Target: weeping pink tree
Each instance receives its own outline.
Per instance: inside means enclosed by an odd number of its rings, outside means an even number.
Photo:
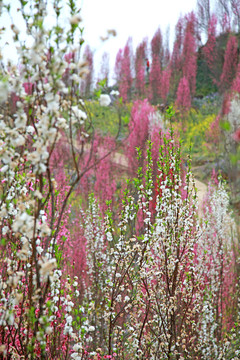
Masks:
[[[232,86],[231,90],[236,93],[239,93],[240,95],[240,64],[238,64],[237,73],[236,71],[236,76],[232,84]]]
[[[114,71],[115,77],[116,82],[119,84],[121,76],[121,66],[123,57],[123,53],[122,49],[119,49],[119,50],[116,56],[115,63]]]
[[[203,49],[204,56],[208,66],[210,72],[211,78],[212,78],[214,83],[218,83],[220,75],[219,74],[219,63],[217,60],[218,56],[217,51],[216,39],[217,31],[216,29],[218,20],[214,13],[209,20],[208,29],[208,39],[206,44]]]
[[[188,79],[186,77],[182,77],[179,83],[179,84],[177,92],[177,98],[175,103],[177,108],[178,108],[181,113],[184,113],[190,109],[191,105],[191,96]]]
[[[170,62],[171,74],[171,80],[170,82],[171,86],[170,90],[172,98],[173,97],[174,97],[178,87],[179,81],[182,76],[182,55],[184,28],[184,20],[181,16],[179,19],[175,28],[175,42],[174,40],[173,50]]]
[[[193,12],[192,12],[183,18],[180,18],[176,26],[176,31],[174,46],[171,61],[171,94],[174,99],[177,94],[178,100],[179,98],[179,87],[181,88],[183,84],[182,84],[180,79],[185,78],[184,83],[186,87],[186,81],[188,82],[188,86],[190,93],[190,98],[194,97],[196,86],[197,58],[197,40],[198,36],[197,29],[197,23],[196,18]]]
[[[152,102],[152,103],[156,104],[159,103],[160,98],[161,94],[161,69],[159,60],[157,56],[155,55],[154,54],[152,61],[149,78],[150,88],[150,98]]]
[[[196,43],[196,20],[195,16],[192,11],[186,18],[186,24],[184,37],[182,57],[183,61],[182,70],[183,75],[188,81],[191,97],[193,97],[195,93],[196,85],[197,60],[197,56],[196,52],[197,48]]]
[[[151,49],[152,63],[149,76],[150,96],[151,101],[155,104],[159,103],[159,102],[161,95],[161,71],[163,58],[163,54],[162,37],[160,29],[159,28],[153,37],[153,38],[151,42]]]
[[[167,97],[169,93],[170,83],[171,71],[170,67],[167,67],[166,69],[162,71],[161,76],[161,82],[160,95],[162,100],[164,104],[165,105],[167,101]]]
[[[98,148],[98,156],[102,158],[102,161],[98,163],[95,169],[95,176],[96,180],[94,184],[94,192],[99,201],[100,209],[104,212],[107,208],[106,201],[113,201],[116,188],[116,182],[114,174],[113,163],[113,159],[107,155],[112,149],[116,148],[115,139],[108,136],[103,139],[101,139]]]
[[[148,41],[144,40],[139,45],[136,50],[135,59],[135,81],[136,95],[140,97],[144,97],[146,95],[145,76],[145,63],[147,56],[147,42]]]
[[[123,51],[118,53],[117,56],[115,68],[117,71],[119,78],[119,89],[120,95],[122,98],[124,103],[131,99],[132,81],[133,81],[132,76],[132,72],[131,70],[132,66],[131,61],[132,63],[132,48],[131,39],[128,39],[127,43],[125,46]]]
[[[86,75],[84,80],[81,84],[81,90],[82,94],[86,97],[89,97],[92,89],[93,79],[93,72],[94,68],[93,67],[93,53],[88,44],[85,48],[84,54],[83,56],[88,65],[88,72]]]
[[[106,80],[106,86],[108,86],[109,76],[109,54],[106,52],[104,52],[102,56],[101,66],[99,78],[101,80]]]
[[[137,163],[136,158],[137,153],[136,148],[140,148],[144,155],[146,150],[147,145],[147,141],[149,138],[149,119],[150,115],[154,113],[154,109],[149,102],[145,99],[146,100],[139,100],[134,102],[131,113],[131,120],[129,124],[129,128],[130,134],[128,140],[128,144],[126,156],[127,156],[130,170],[132,174],[136,175],[139,164]]]
[[[220,90],[223,92],[230,89],[231,86],[236,74],[238,61],[238,42],[236,37],[234,36],[230,36],[228,41],[227,44],[225,52],[223,69],[222,74],[220,80]]]

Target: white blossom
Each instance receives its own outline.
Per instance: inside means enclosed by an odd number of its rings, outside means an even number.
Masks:
[[[101,94],[99,100],[100,106],[109,106],[111,102],[111,99],[109,95],[107,94]]]
[[[78,25],[82,20],[79,14],[77,14],[73,15],[70,19],[70,24],[73,25]]]

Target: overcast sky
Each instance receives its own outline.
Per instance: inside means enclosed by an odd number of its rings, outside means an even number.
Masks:
[[[94,52],[95,70],[95,77],[99,72],[102,55],[105,51],[109,53],[110,57],[110,67],[112,72],[114,66],[116,54],[120,48],[124,47],[129,37],[132,37],[134,49],[145,38],[151,39],[158,28],[160,27],[164,38],[169,25],[170,29],[170,49],[174,39],[174,29],[180,15],[184,15],[196,9],[196,0],[100,0],[77,0],[78,7],[82,9],[81,14],[83,21],[85,42],[90,45]],[[13,8],[13,15],[17,26],[21,26],[17,18],[16,8],[20,6],[18,0],[8,0]],[[117,33],[117,37],[112,37],[108,40],[104,42],[100,41],[100,36],[105,36],[108,29],[115,29]],[[1,26],[7,26],[5,25],[12,22],[6,14],[1,22]],[[4,56],[14,57],[9,45],[4,52]]]
[[[150,40],[160,26],[164,38],[168,26],[170,26],[170,49],[174,39],[174,29],[180,15],[184,15],[196,9],[196,0],[100,0],[81,0],[82,15],[85,28],[85,34],[86,42],[88,42],[95,53],[95,62],[98,63],[101,61],[101,56],[104,51],[110,53],[110,59],[111,69],[113,69],[115,61],[116,54],[119,49],[124,47],[129,37],[132,37],[134,49],[146,37]],[[115,29],[117,33],[117,37],[111,38],[106,42],[102,42],[98,37],[106,35],[107,29]]]

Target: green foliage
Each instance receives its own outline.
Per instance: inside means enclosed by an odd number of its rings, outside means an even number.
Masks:
[[[210,127],[211,123],[215,120],[216,114],[205,116],[200,112],[195,111],[197,110],[191,109],[187,121],[187,128],[185,133],[181,132],[181,136],[184,141],[183,144],[183,152],[185,155],[188,153],[190,145],[192,146],[192,153],[193,159],[197,160],[198,157],[206,157],[209,161],[216,155],[209,152],[206,146],[206,132]]]
[[[96,89],[94,91],[94,99],[95,97],[97,101],[99,99],[101,94],[104,92],[106,92],[106,86],[107,80],[105,79],[98,81]]]
[[[116,136],[119,126],[119,114],[116,110],[116,108],[111,106],[107,107],[103,107],[99,105],[98,101],[87,101],[86,105],[90,112],[92,119],[94,127],[102,136],[110,135],[112,136]],[[122,120],[121,129],[121,136],[124,137],[128,134],[128,125],[130,114],[132,104],[126,105],[128,106],[121,107],[121,113],[120,115]],[[101,93],[101,89],[100,92],[99,97]]]
[[[213,82],[212,78],[211,73],[205,59],[204,58],[202,54],[201,49],[198,53],[197,65],[196,86],[196,97],[203,97],[208,95],[217,91],[217,86]]]

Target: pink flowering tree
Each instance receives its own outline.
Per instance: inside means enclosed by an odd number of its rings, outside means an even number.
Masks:
[[[205,58],[213,80],[216,83],[218,83],[220,76],[218,66],[219,66],[219,62],[217,58],[218,57],[217,52],[216,38],[217,32],[217,22],[218,22],[217,18],[214,13],[209,20],[208,29],[208,37],[206,45],[205,45],[203,50]]]
[[[121,50],[120,48],[116,56],[115,63],[114,71],[115,75],[115,79],[118,84],[120,82],[121,72],[121,66],[123,54],[122,48]]]
[[[190,89],[188,81],[186,77],[184,77],[180,80],[178,88],[177,93],[176,105],[179,110],[184,112],[189,110],[191,106],[191,96]]]
[[[197,41],[198,37],[197,28],[197,23],[196,18],[193,12],[183,17],[185,18],[180,18],[176,26],[176,36],[173,49],[171,60],[171,94],[173,97],[177,96],[179,84],[181,83],[181,78],[187,79],[191,98],[195,95],[196,82],[197,62]]]
[[[191,98],[193,97],[195,93],[196,83],[197,61],[196,46],[196,19],[194,13],[190,13],[186,21],[185,31],[183,45],[182,62],[183,60],[182,69],[183,77],[185,77],[188,81]]]
[[[164,104],[165,105],[167,101],[168,93],[169,95],[170,84],[171,72],[170,67],[168,67],[162,71],[161,76],[161,85],[160,96]]]
[[[156,55],[153,55],[152,63],[151,65],[149,77],[150,95],[151,101],[153,104],[157,104],[160,102],[161,90],[161,66],[159,57],[155,54]]]
[[[160,29],[159,28],[153,37],[153,38],[151,42],[151,52],[152,62],[150,70],[149,79],[150,95],[151,101],[155,104],[159,103],[160,102],[161,90],[161,73],[163,58],[163,54],[162,37]]]
[[[142,101],[140,100],[135,102],[132,108],[131,115],[131,120],[129,124],[129,130],[130,134],[128,140],[128,145],[126,155],[128,159],[130,171],[131,173],[136,174],[138,166],[136,162],[136,154],[137,156],[136,147],[140,147],[143,153],[145,154],[147,143],[148,138],[149,140],[149,119],[151,115],[154,111],[154,109],[146,99]]]
[[[115,72],[118,78],[119,75],[119,81],[118,83],[120,95],[122,98],[124,103],[131,99],[132,83],[132,56],[131,39],[129,39],[123,50],[118,53],[117,56],[115,68]]]
[[[135,57],[135,75],[136,73],[135,80],[135,84],[137,95],[137,96],[144,97],[146,93],[146,70],[145,72],[147,53],[147,43],[148,42],[144,41],[137,47]]]
[[[236,74],[238,61],[238,44],[237,40],[235,36],[230,36],[226,47],[224,59],[224,63],[222,73],[220,80],[220,88],[222,92],[226,90],[230,89],[231,86]]]
[[[102,54],[101,69],[99,77],[99,80],[105,80],[106,82],[106,86],[108,86],[109,76],[109,70],[110,72],[109,65],[109,54],[106,52],[104,52],[103,56]]]
[[[83,57],[87,64],[87,71],[82,82],[81,83],[81,92],[84,97],[89,97],[91,93],[92,89],[93,81],[93,70],[94,72],[93,63],[93,53],[88,44],[85,48]]]
[[[184,20],[181,16],[178,21],[175,28],[175,38],[170,62],[171,72],[171,95],[174,96],[177,90],[178,84],[180,80],[181,76],[182,62],[182,53],[184,34]]]
[[[240,94],[240,64],[238,64],[236,75],[235,79],[233,81],[232,86],[231,88],[232,92]]]

